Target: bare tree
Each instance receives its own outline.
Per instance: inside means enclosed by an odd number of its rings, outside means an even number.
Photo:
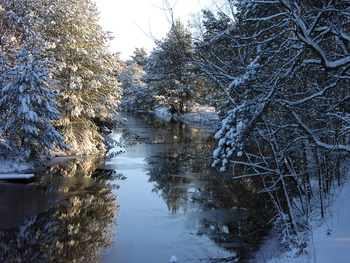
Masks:
[[[222,171],[229,166],[246,166],[246,173],[235,178],[260,177],[277,210],[284,234],[284,243],[287,247],[296,246],[302,250],[305,245],[305,237],[301,234],[308,229],[308,219],[313,210],[312,199],[317,196],[320,203],[320,210],[323,217],[329,191],[333,184],[341,182],[341,158],[348,156],[350,148],[346,139],[349,135],[350,127],[350,97],[346,92],[349,82],[350,49],[349,22],[349,1],[297,1],[277,0],[273,1],[254,0],[237,2],[234,13],[235,18],[224,28],[197,45],[195,58],[192,62],[204,74],[215,83],[216,93],[220,93],[224,103],[221,108],[224,116],[221,128],[215,136],[218,141],[218,148],[214,151],[215,165],[221,165]]]

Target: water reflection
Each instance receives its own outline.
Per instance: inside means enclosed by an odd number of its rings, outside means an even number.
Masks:
[[[209,258],[208,261],[223,262],[238,260],[242,262],[248,259],[253,251],[257,249],[259,243],[270,229],[269,221],[273,215],[273,209],[265,193],[256,194],[262,189],[258,182],[249,180],[233,181],[230,173],[220,173],[211,168],[212,159],[202,157],[211,155],[214,145],[210,135],[202,131],[190,128],[181,123],[174,123],[163,129],[164,134],[157,134],[158,137],[169,137],[169,132],[174,140],[167,140],[168,146],[163,152],[146,158],[147,163],[151,166],[148,170],[149,181],[155,183],[153,191],[162,197],[172,213],[185,213],[188,221],[192,223],[192,234],[199,236],[207,236],[219,246],[231,252],[234,256],[227,258]]]
[[[199,188],[203,182],[198,179],[204,168],[208,162],[202,157],[210,155],[210,150],[212,146],[212,142],[208,138],[208,134],[202,130],[192,129],[180,122],[169,125],[166,129],[161,129],[171,136],[172,140],[167,141],[169,145],[164,152],[145,158],[150,167],[148,173],[150,182],[156,182],[153,191],[161,195],[167,204],[169,209],[174,213],[179,212],[180,208],[187,210],[186,205],[189,201],[188,192],[190,188]],[[167,137],[164,135],[158,135],[158,137]]]
[[[113,171],[96,170],[101,161],[98,157],[90,158],[72,159],[51,168],[41,173],[36,175],[36,180],[33,185],[21,186],[2,185],[0,192],[0,198],[6,195],[8,206],[2,206],[2,228],[0,232],[0,262],[98,262],[101,251],[107,249],[113,245],[112,239],[115,234],[116,224],[115,220],[118,210],[116,200],[117,196],[111,190],[117,186],[109,184],[106,180],[126,179],[121,175]],[[26,202],[21,201],[22,206],[17,207],[17,214],[11,218],[3,219],[10,216],[15,207],[14,201],[18,201],[15,196],[10,196],[14,193],[22,193],[22,196],[27,196],[33,201],[44,200],[36,203],[37,207],[33,204],[30,210],[25,209]],[[22,222],[14,226],[7,223],[14,219],[19,222],[18,216],[22,214]]]
[[[210,134],[205,131],[191,128],[179,122],[166,122],[143,116],[120,116],[128,118],[125,127],[118,129],[111,136],[125,146],[122,152],[112,150],[105,161],[97,157],[69,159],[37,175],[33,185],[0,184],[0,262],[167,262],[174,253],[181,262],[243,262],[257,246],[264,233],[267,231],[272,209],[264,194],[256,194],[261,188],[258,183],[250,180],[244,181],[233,181],[231,174],[219,173],[210,167],[212,161],[208,158],[212,152],[214,145]]]

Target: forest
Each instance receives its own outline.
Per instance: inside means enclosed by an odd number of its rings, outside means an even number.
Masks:
[[[333,187],[345,182],[349,159],[350,113],[349,73],[350,61],[350,1],[344,0],[301,1],[279,0],[248,0],[242,1],[222,0],[219,10],[205,9],[187,25],[173,18],[171,29],[164,38],[156,41],[156,46],[149,54],[141,47],[136,49],[133,56],[125,62],[107,48],[111,37],[98,23],[100,13],[92,0],[0,0],[0,158],[28,162],[44,163],[57,154],[76,155],[89,155],[103,152],[109,147],[101,127],[112,122],[117,111],[153,112],[156,108],[166,107],[173,116],[190,112],[195,104],[213,105],[221,119],[220,129],[213,135],[218,142],[213,154],[213,166],[222,171],[231,169],[235,180],[259,180],[263,186],[261,192],[267,193],[276,210],[274,225],[281,232],[281,245],[286,249],[298,248],[298,253],[303,253],[308,241],[310,219],[315,216],[324,217]]]

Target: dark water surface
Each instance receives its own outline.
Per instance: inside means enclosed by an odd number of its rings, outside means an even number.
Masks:
[[[165,122],[146,116],[125,114],[118,117],[127,119],[123,125],[115,130],[111,137],[123,143],[123,153],[119,153],[119,148],[112,149],[105,159],[91,157],[63,160],[62,163],[37,174],[34,183],[25,185],[0,182],[0,262],[108,262],[134,263],[145,262],[156,263],[169,262],[171,256],[176,255],[180,262],[243,262],[249,260],[263,236],[267,233],[270,207],[263,194],[256,194],[260,187],[252,181],[233,181],[230,174],[218,173],[210,167],[212,160],[204,157],[210,156],[214,146],[211,134],[202,130],[191,128],[180,122]]]

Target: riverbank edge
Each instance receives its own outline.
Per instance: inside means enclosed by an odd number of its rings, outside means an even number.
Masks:
[[[164,107],[155,109],[153,113],[156,117],[162,120],[169,121],[172,119],[179,120],[187,125],[192,128],[204,130],[209,132],[214,133],[218,130],[221,123],[220,119],[214,107],[205,105],[193,105],[191,112],[186,113],[182,114],[171,114],[168,108]]]
[[[342,185],[334,187],[329,203],[325,218],[315,217],[310,220],[310,233],[305,254],[297,255],[297,250],[289,251],[284,251],[280,244],[279,238],[280,234],[274,226],[264,240],[260,248],[251,263],[287,263],[291,262],[296,263],[322,262],[326,263],[331,262],[336,262],[340,263],[343,261],[334,261],[334,252],[327,255],[318,256],[327,244],[334,245],[329,239],[340,240],[336,237],[332,237],[329,233],[329,229],[341,229],[340,222],[348,221],[350,218],[343,218],[346,214],[350,215],[350,193],[345,189],[350,189],[350,162],[344,172],[346,175]],[[166,108],[161,108],[154,111],[154,113],[158,118],[169,121],[172,118],[178,119],[190,126],[212,132],[216,132],[220,125],[220,120],[218,115],[214,113],[210,107],[202,106],[193,112],[177,116],[172,116]],[[348,253],[350,246],[350,227],[346,227],[341,235],[346,235],[345,240],[349,242],[349,246],[339,251],[340,258],[344,254],[348,254],[345,260],[349,259],[350,253]],[[339,200],[343,200],[343,204],[339,204]]]
[[[15,174],[22,175],[36,173],[41,172],[48,168],[67,161],[73,159],[81,158],[85,158],[90,156],[94,156],[96,155],[82,156],[78,156],[74,155],[74,156],[65,155],[61,155],[59,156],[54,156],[51,160],[47,161],[45,165],[41,164],[42,165],[35,164],[37,163],[25,162],[20,162],[13,160],[9,160],[0,158],[0,175],[3,174]],[[101,158],[103,158],[103,154],[101,154]]]
[[[347,168],[344,172],[346,174],[341,185],[334,186],[329,199],[324,219],[320,215],[310,218],[310,234],[304,254],[297,255],[297,250],[288,251],[284,251],[279,242],[279,232],[273,227],[270,233],[265,239],[255,257],[252,263],[308,263],[312,262],[317,263],[327,263],[332,262],[343,263],[347,263],[350,255],[350,225],[348,224],[350,217],[350,162]]]

